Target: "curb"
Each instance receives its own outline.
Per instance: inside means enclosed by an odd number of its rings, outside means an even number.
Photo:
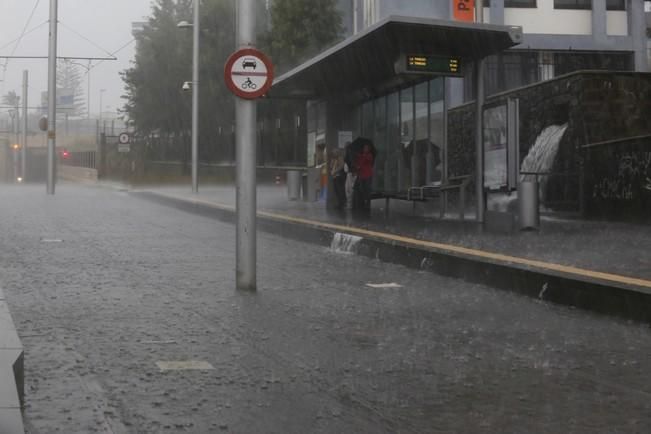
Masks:
[[[329,246],[337,232],[361,237],[355,252],[360,255],[468,281],[514,292],[542,300],[647,323],[651,323],[651,281],[616,275],[486,252],[450,245],[446,245],[352,227],[348,227],[259,211],[258,216],[258,228],[263,231],[300,241]],[[130,194],[182,210],[232,223],[236,221],[234,208],[201,200],[184,198],[148,191],[137,191]]]
[[[22,417],[22,409],[24,405],[24,355],[22,345],[17,333],[3,293],[0,288],[0,433],[7,434],[13,434],[24,433],[24,429]]]

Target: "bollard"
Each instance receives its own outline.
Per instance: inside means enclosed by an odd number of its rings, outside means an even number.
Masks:
[[[539,185],[537,180],[530,180],[528,181],[523,181],[519,184],[518,193],[519,225],[521,230],[538,230],[540,225],[539,202]]]

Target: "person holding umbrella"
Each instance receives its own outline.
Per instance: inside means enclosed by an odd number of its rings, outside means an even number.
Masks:
[[[374,172],[374,164],[377,152],[373,143],[370,139],[364,138],[358,138],[351,144],[354,154],[354,170],[357,176],[354,192],[353,209],[358,210],[370,211],[370,203],[372,187],[372,180]]]

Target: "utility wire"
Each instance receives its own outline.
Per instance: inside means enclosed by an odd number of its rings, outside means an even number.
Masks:
[[[123,45],[115,51],[111,53],[107,53],[113,57],[118,53],[129,46],[134,42],[137,40],[135,38],[133,39]],[[105,61],[106,60],[100,60],[100,61],[90,67],[86,72],[86,74],[97,66]]]
[[[45,20],[40,24],[32,28],[23,35],[22,34],[23,37],[28,35],[37,30],[49,22],[49,20]],[[20,40],[20,37],[12,40],[8,42],[4,45],[0,46],[0,50],[1,50],[8,47],[15,42]]]
[[[39,4],[40,4],[40,0],[36,0],[36,1],[19,37],[15,42],[15,44],[10,55],[13,56],[21,42],[26,33],[29,26]],[[6,78],[6,73],[8,65],[10,59],[6,59],[5,63],[3,67],[3,77],[2,81],[4,82]]]
[[[96,43],[78,32],[72,28],[61,21],[59,21],[59,24],[64,27],[77,36],[82,39],[91,44],[95,47],[99,49],[110,56],[114,55]]]

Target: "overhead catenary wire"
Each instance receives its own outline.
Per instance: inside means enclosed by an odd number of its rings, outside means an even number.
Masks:
[[[27,31],[22,37],[26,36],[32,33],[47,24],[48,24],[49,20],[46,20],[41,23]],[[1,50],[8,47],[15,42],[20,40],[20,36],[8,42],[4,45],[0,46],[0,50]]]
[[[108,54],[112,56],[114,56],[124,49],[126,48],[136,41],[135,37],[128,42],[123,45],[113,52]],[[98,66],[106,60],[101,60],[87,69],[86,74],[88,74],[90,70],[91,70]]]
[[[113,54],[90,39],[75,30],[61,21],[59,19],[59,24],[71,32],[78,37],[89,43],[95,47],[99,49],[110,56],[113,56]]]
[[[40,0],[36,0],[36,1],[28,18],[19,37],[16,41],[11,53],[12,57],[14,55],[23,38],[26,34],[29,26],[40,3]],[[4,83],[6,79],[6,74],[9,62],[10,59],[6,59],[3,66],[2,89],[1,93],[5,92],[4,91]]]

